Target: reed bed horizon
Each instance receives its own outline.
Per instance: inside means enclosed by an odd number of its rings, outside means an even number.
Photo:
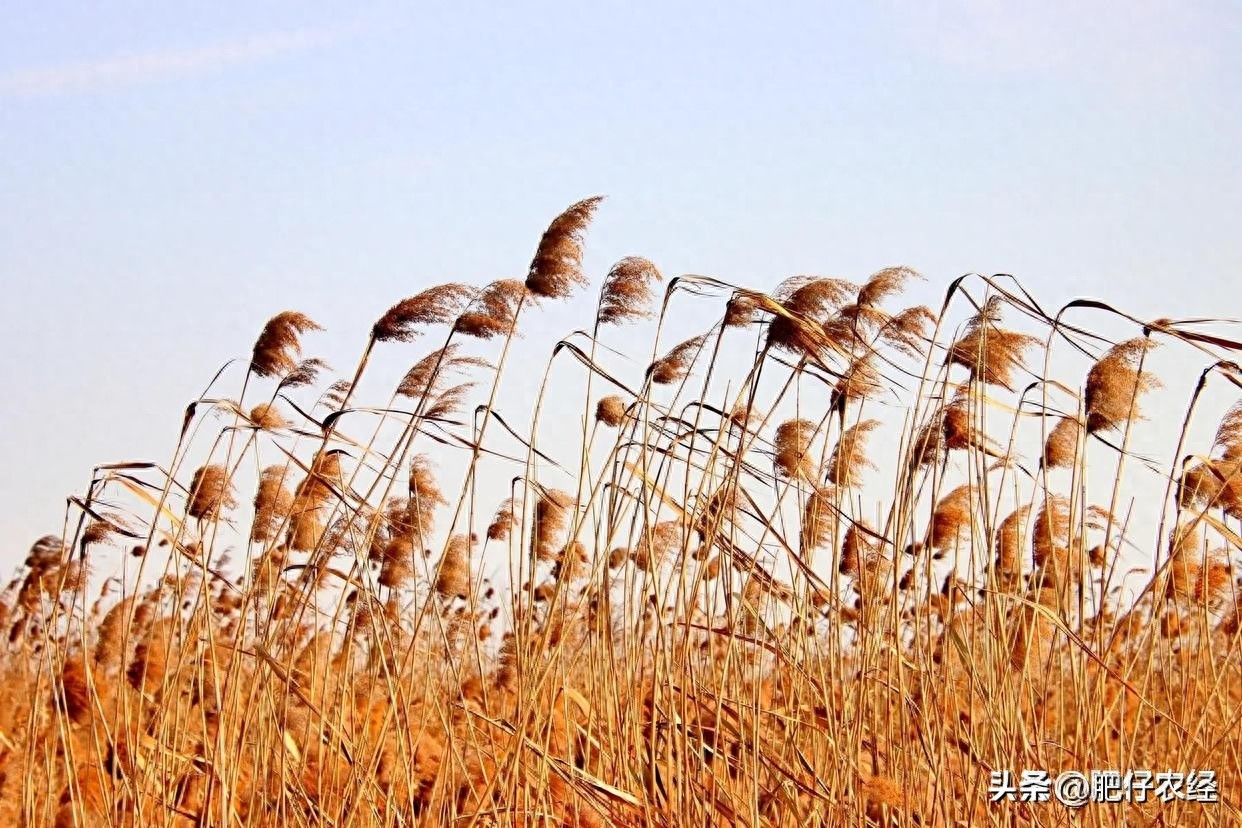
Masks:
[[[602,198],[572,204],[542,232],[524,278],[435,285],[397,302],[375,319],[354,367],[340,375],[307,352],[321,326],[301,309],[278,312],[260,331],[250,353],[186,406],[169,459],[96,465],[84,490],[69,497],[63,531],[37,539],[0,599],[0,824],[54,826],[767,826],[1234,825],[1242,823],[1242,610],[1238,564],[1242,541],[1242,323],[1228,319],[1140,319],[1099,300],[1079,299],[1050,312],[1014,276],[969,274],[949,283],[937,308],[902,301],[919,272],[888,266],[860,280],[798,275],[765,290],[696,274],[668,278],[646,257],[625,256],[593,283],[583,262],[587,233]],[[990,803],[991,774],[1027,770],[1214,770],[1220,802]],[[513,363],[514,344],[546,308],[595,290],[594,318],[551,344],[543,367]],[[377,354],[400,354],[409,368],[394,378],[373,378]],[[518,383],[529,406],[515,411],[500,389]],[[363,398],[379,380],[390,384],[387,399]]]

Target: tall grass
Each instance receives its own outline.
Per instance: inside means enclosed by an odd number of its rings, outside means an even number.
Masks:
[[[1242,503],[1242,408],[1219,403],[1242,383],[1231,322],[1139,320],[1100,302],[1081,301],[1049,313],[1012,278],[971,275],[951,283],[938,310],[899,302],[917,272],[890,267],[861,282],[797,276],[768,293],[697,275],[665,280],[653,262],[630,256],[606,274],[591,325],[555,343],[543,373],[510,363],[514,340],[543,306],[588,291],[582,244],[599,199],[584,200],[557,217],[540,240],[525,280],[437,286],[397,303],[374,323],[354,372],[328,383],[324,361],[302,356],[318,325],[300,312],[279,313],[261,332],[234,398],[212,388],[188,407],[169,462],[101,465],[69,506],[63,535],[40,538],[0,602],[0,624],[9,642],[0,662],[0,825],[790,825],[1238,824],[1242,699],[1236,571]],[[1222,802],[1095,805],[1074,812],[1055,804],[987,802],[991,771],[1213,768]],[[366,407],[356,394],[379,348],[409,350],[412,364],[386,402]],[[1160,345],[1199,378],[1186,399],[1168,401],[1151,365]],[[532,412],[500,411],[502,377],[534,397]]]

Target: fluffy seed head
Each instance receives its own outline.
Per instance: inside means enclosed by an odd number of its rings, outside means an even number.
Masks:
[[[565,491],[554,489],[546,489],[541,491],[536,503],[534,533],[536,556],[541,560],[552,560],[560,546],[558,539],[568,524],[571,507],[575,500],[573,495]]]
[[[1195,587],[1194,597],[1196,604],[1211,606],[1217,603],[1227,590],[1232,580],[1233,572],[1232,566],[1227,553],[1223,550],[1219,550],[1208,557],[1206,564],[1201,569]]]
[[[880,420],[868,419],[848,428],[843,431],[836,446],[829,458],[824,474],[829,483],[841,488],[856,487],[860,482],[863,471],[867,468],[876,468],[875,464],[869,460],[866,454],[866,444],[869,434],[880,426]]]
[[[199,519],[207,519],[218,517],[221,512],[237,505],[232,483],[224,466],[219,464],[210,464],[199,468],[194,475],[191,483],[187,511],[190,516]]]
[[[1242,400],[1230,407],[1220,423],[1214,439],[1214,447],[1225,460],[1242,460]]]
[[[64,544],[59,537],[52,535],[45,535],[36,540],[32,545],[25,560],[25,565],[33,570],[48,569],[59,564],[65,556]]]
[[[441,393],[442,382],[445,377],[470,367],[490,367],[490,363],[479,357],[459,355],[459,345],[450,344],[428,354],[409,369],[400,382],[396,391],[397,396],[418,400]]]
[[[923,355],[928,341],[928,329],[934,327],[937,317],[925,306],[915,306],[906,309],[893,316],[881,328],[879,332],[880,338],[912,357],[919,357]]]
[[[858,575],[863,569],[865,563],[877,554],[877,544],[871,533],[870,528],[865,521],[850,522],[843,536],[838,564],[839,571],[843,574],[852,575]]]
[[[1187,523],[1173,528],[1170,533],[1169,556],[1167,563],[1168,578],[1166,595],[1168,599],[1188,603],[1193,600],[1196,584],[1200,579],[1203,544],[1203,534],[1195,523]]]
[[[1132,419],[1139,417],[1138,399],[1143,393],[1161,386],[1157,377],[1140,369],[1144,355],[1156,344],[1148,338],[1136,338],[1119,343],[1108,350],[1103,357],[1094,364],[1088,373],[1085,390],[1086,430],[1090,433],[1119,429]]]
[[[626,407],[623,398],[617,395],[610,395],[602,398],[597,402],[595,417],[596,421],[613,428],[619,427],[625,418]]]
[[[877,305],[885,299],[900,292],[908,280],[922,278],[918,272],[908,266],[895,266],[882,269],[871,276],[858,291],[857,303],[862,306]]]
[[[940,499],[934,508],[928,532],[927,545],[935,551],[952,547],[970,526],[972,517],[971,506],[972,488],[970,484],[965,484],[956,488]]]
[[[414,574],[415,550],[413,540],[407,533],[389,538],[384,544],[380,553],[381,563],[380,570],[377,580],[380,586],[390,589],[401,589],[408,585]]]
[[[258,487],[254,501],[255,515],[251,531],[251,540],[258,542],[270,541],[275,538],[280,528],[291,514],[294,498],[286,483],[288,472],[288,466],[273,465],[262,470]]]
[[[900,807],[904,801],[905,797],[904,789],[896,781],[884,776],[876,775],[866,780],[862,788],[863,795],[869,802],[890,807]]]
[[[663,357],[652,364],[648,369],[652,382],[656,384],[671,384],[681,380],[687,376],[689,370],[702,348],[706,337],[700,334],[677,345]]]
[[[1066,468],[1072,465],[1076,455],[1081,424],[1075,416],[1064,416],[1059,418],[1052,430],[1048,434],[1043,453],[1043,463],[1046,468]]]
[[[1015,372],[1026,366],[1025,352],[1040,343],[1037,337],[999,328],[1002,299],[994,294],[985,303],[978,313],[967,323],[965,334],[951,346],[948,359],[952,363],[964,366],[970,370],[972,378],[987,384],[999,385],[1012,391]]]
[[[756,303],[752,297],[746,294],[738,293],[733,296],[727,304],[723,322],[724,327],[743,327],[750,324],[755,318],[755,314],[758,308]]]
[[[775,315],[768,326],[767,341],[772,347],[796,353],[818,353],[827,340],[822,326],[827,320],[827,316],[856,292],[858,286],[841,279],[806,277],[795,277],[782,283],[773,297],[789,313]]]
[[[331,369],[326,362],[319,358],[312,358],[299,361],[294,368],[282,377],[279,384],[280,390],[285,390],[314,385],[317,381],[319,372]]]
[[[438,487],[429,457],[424,454],[420,454],[411,459],[408,482],[408,518],[413,541],[420,547],[425,546],[434,526],[434,516],[436,508],[449,504]]]
[[[834,503],[835,491],[831,486],[820,486],[809,494],[803,509],[801,541],[804,552],[829,545],[836,538],[838,521]]]
[[[490,540],[502,541],[507,539],[517,521],[515,509],[516,505],[514,499],[508,497],[497,510],[492,521],[487,528],[486,537]]]
[[[606,277],[602,288],[598,314],[599,324],[614,324],[652,317],[650,306],[655,296],[654,285],[664,278],[653,263],[643,257],[631,256],[622,259],[612,267]]]
[[[378,319],[372,328],[372,338],[379,342],[395,341],[407,342],[419,335],[418,327],[423,325],[446,324],[454,321],[475,293],[474,289],[464,284],[450,283],[432,287],[395,304]]]
[[[834,387],[834,391],[843,402],[847,403],[865,399],[881,393],[884,389],[881,376],[874,366],[874,360],[870,353],[853,360],[841,375]]]
[[[775,457],[774,462],[779,475],[791,478],[812,479],[814,475],[814,465],[809,453],[815,430],[815,424],[805,419],[793,419],[780,424],[777,429],[774,440]]]
[[[844,279],[809,276],[795,276],[782,282],[773,294],[773,299],[782,305],[791,313],[807,319],[822,321],[828,313],[842,305],[858,291],[858,286]]]
[[[1070,541],[1070,520],[1069,501],[1063,496],[1049,493],[1044,498],[1033,526],[1032,537],[1033,561],[1036,567],[1054,564],[1063,557]]]
[[[1223,457],[1219,459],[1209,459],[1196,463],[1185,470],[1179,482],[1178,493],[1179,501],[1184,509],[1193,505],[1204,509],[1219,508],[1232,518],[1242,517],[1242,458]]]
[[[85,663],[80,654],[69,657],[65,662],[60,675],[60,688],[61,696],[56,700],[63,703],[65,711],[71,721],[79,724],[89,720],[91,713],[91,693],[88,681]]]
[[[1023,569],[1023,561],[1025,524],[1031,508],[1030,503],[1018,508],[1002,520],[998,528],[995,546],[996,558],[996,569],[1002,578],[1012,579],[1021,576]]]
[[[257,429],[271,431],[286,428],[288,424],[274,404],[261,403],[253,407],[248,417]]]
[[[602,198],[597,196],[577,202],[553,220],[543,235],[531,263],[525,284],[526,288],[536,296],[554,299],[569,298],[575,288],[587,284],[587,279],[582,270],[583,244],[585,232]]]
[[[455,330],[463,335],[485,340],[509,334],[514,328],[520,303],[533,296],[522,281],[513,279],[493,281],[482,289],[475,299],[455,321]]]
[[[300,337],[303,332],[322,330],[320,326],[304,314],[292,311],[285,311],[271,318],[266,324],[255,343],[252,354],[251,371],[261,377],[283,376],[297,368],[297,358],[301,353]]]
[[[435,584],[435,590],[443,598],[447,600],[455,597],[465,599],[469,597],[471,585],[470,564],[470,551],[471,541],[469,535],[457,534],[451,537],[441,560]]]
[[[633,553],[634,564],[642,571],[650,571],[660,565],[669,553],[681,547],[682,541],[682,523],[678,520],[671,520],[657,523],[641,535]]]

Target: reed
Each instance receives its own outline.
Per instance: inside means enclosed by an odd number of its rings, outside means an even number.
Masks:
[[[373,324],[354,369],[336,377],[323,359],[303,357],[303,337],[320,327],[301,312],[280,312],[261,331],[234,399],[218,389],[189,405],[171,463],[104,464],[68,503],[64,533],[37,539],[0,599],[0,824],[68,826],[409,825],[709,826],[1230,825],[1242,823],[1242,670],[1238,565],[1242,542],[1242,416],[1235,322],[1142,320],[1092,299],[1047,314],[1013,278],[969,275],[951,283],[938,310],[894,303],[923,278],[909,267],[887,267],[859,281],[799,275],[768,291],[697,275],[667,279],[649,259],[630,255],[603,273],[593,321],[550,345],[542,375],[507,365],[514,338],[540,334],[524,314],[587,287],[586,235],[602,200],[589,197],[554,218],[538,242],[525,279],[436,286],[394,304]],[[991,770],[1215,769],[1222,802],[1094,804],[1073,813],[1053,804],[987,802]],[[361,405],[355,392],[376,348],[403,349],[438,328],[443,342],[410,355],[387,401]],[[1166,358],[1201,369],[1199,385],[1179,403]],[[534,411],[513,410],[501,382],[535,401]]]

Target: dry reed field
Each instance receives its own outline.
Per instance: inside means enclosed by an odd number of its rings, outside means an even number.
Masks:
[[[101,465],[68,504],[63,531],[38,540],[0,600],[0,826],[752,826],[1241,825],[1242,675],[1237,569],[1242,530],[1242,343],[1229,320],[1143,320],[1093,300],[1047,310],[1013,277],[968,275],[947,286],[941,307],[903,306],[901,296],[920,274],[893,266],[862,280],[792,277],[767,292],[693,274],[666,279],[650,260],[626,257],[593,283],[582,266],[586,233],[600,199],[574,203],[542,235],[525,279],[435,286],[396,303],[373,324],[356,367],[337,377],[309,352],[319,326],[302,312],[281,311],[260,332],[251,354],[188,406],[169,459]],[[1090,770],[1214,770],[1220,801],[989,802],[994,772]],[[547,365],[514,367],[511,345],[538,335],[550,305],[598,290],[594,320],[549,346]],[[412,365],[384,400],[355,395],[380,350]],[[526,392],[524,411],[498,404],[515,383]]]

